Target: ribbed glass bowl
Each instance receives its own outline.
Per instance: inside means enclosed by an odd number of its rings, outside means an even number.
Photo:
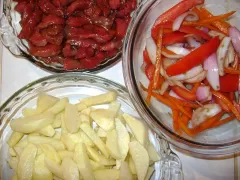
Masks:
[[[172,125],[172,119],[168,113],[172,111],[168,107],[164,105],[152,98],[151,105],[147,106],[144,101],[146,94],[140,87],[140,81],[146,86],[148,85],[148,81],[145,75],[141,70],[141,66],[143,62],[143,53],[146,43],[146,38],[151,37],[151,28],[157,17],[180,1],[178,0],[149,0],[145,3],[140,5],[138,9],[136,10],[128,31],[123,49],[123,65],[125,82],[130,94],[130,96],[136,108],[141,116],[143,117],[156,133],[162,133],[166,136],[167,140],[175,146],[199,156],[205,157],[209,156],[210,157],[230,155],[240,151],[240,121],[236,120],[228,123],[223,126],[206,131],[194,138],[184,135],[181,136],[174,132]],[[225,13],[233,10],[237,11],[233,18],[232,18],[230,23],[240,28],[240,1],[236,0],[205,0],[205,6],[210,9],[214,15]]]
[[[121,60],[122,54],[122,48],[120,48],[118,53],[113,57],[107,58],[96,67],[92,69],[86,70],[88,69],[83,69],[67,70],[63,69],[63,65],[59,63],[46,63],[42,60],[37,57],[31,55],[28,51],[28,45],[27,41],[19,39],[17,36],[20,32],[22,28],[21,27],[20,22],[21,18],[19,13],[14,10],[14,8],[16,4],[17,3],[12,0],[4,0],[3,5],[3,9],[4,15],[3,13],[2,18],[0,14],[0,38],[2,42],[9,50],[15,56],[24,58],[28,60],[35,65],[47,71],[55,73],[72,72],[78,72],[97,73],[101,72],[113,66]],[[139,3],[143,0],[137,0],[138,4]]]
[[[0,129],[0,179],[6,180],[10,179],[13,172],[9,167],[7,161],[6,161],[9,157],[7,141],[12,132],[9,124],[11,120],[22,116],[22,109],[26,107],[30,108],[35,106],[39,93],[43,92],[61,98],[68,97],[71,103],[77,103],[79,99],[104,93],[111,91],[117,92],[118,96],[117,101],[121,103],[121,110],[141,120],[139,116],[131,102],[130,98],[126,89],[122,86],[109,80],[97,76],[84,74],[80,75],[79,73],[66,73],[64,74],[52,75],[31,83],[18,91],[3,104],[0,108],[0,118],[1,122]],[[154,164],[155,172],[151,179],[153,180],[166,179],[182,180],[183,178],[181,168],[181,163],[177,156],[172,153],[167,142],[155,133],[149,130],[149,137],[160,156],[162,159]]]

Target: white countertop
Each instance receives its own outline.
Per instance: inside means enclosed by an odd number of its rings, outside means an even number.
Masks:
[[[14,57],[6,48],[3,48],[2,55],[0,50],[0,59],[2,56],[2,84],[0,84],[1,89],[0,94],[1,92],[0,100],[5,101],[16,91],[29,83],[42,77],[50,75],[50,73],[44,71],[38,68],[26,60]],[[215,179],[217,180],[240,180],[240,174],[234,179],[234,159],[216,160],[206,160],[194,158],[188,155],[178,152],[177,153],[182,161],[184,174],[184,179],[189,180]],[[110,69],[97,75],[107,78],[124,85],[124,81],[122,73],[122,66],[120,62]],[[240,156],[238,159],[238,163],[240,166]]]

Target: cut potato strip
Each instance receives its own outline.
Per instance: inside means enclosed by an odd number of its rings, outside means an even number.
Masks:
[[[53,128],[60,128],[61,127],[62,119],[61,120],[62,113],[60,113],[56,115],[54,120],[52,124]]]
[[[151,177],[155,170],[153,167],[149,167],[146,175],[145,180],[150,180]]]
[[[75,106],[71,104],[67,104],[65,110],[64,117],[64,121],[66,128],[69,133],[74,133],[78,131],[79,127],[78,125],[80,120],[79,118],[78,111],[76,107],[77,106]]]
[[[62,168],[59,164],[52,160],[46,157],[45,156],[45,161],[44,161],[46,166],[52,173],[58,177],[63,179],[63,175]]]
[[[39,132],[40,134],[45,136],[52,137],[55,133],[55,131],[52,125],[47,125],[47,126],[39,130]]]
[[[9,151],[8,151],[11,156],[13,157],[17,156],[17,155],[16,151],[12,148],[9,148]]]
[[[119,170],[115,169],[106,169],[102,170],[98,170],[94,171],[94,175],[96,179],[97,180],[115,180],[119,179]]]
[[[16,173],[18,164],[19,161],[17,157],[12,157],[7,160],[9,161],[7,161],[11,169],[13,169]]]
[[[45,162],[45,156],[46,155],[42,154],[38,156],[37,156],[34,163],[33,176],[33,180],[52,180],[53,178],[53,176],[50,170],[46,167]]]
[[[56,162],[56,163],[60,163],[61,161],[61,160],[57,152],[56,151],[51,145],[47,144],[41,144],[39,145],[46,157]]]
[[[89,107],[89,106],[93,106],[98,105],[111,103],[111,102],[116,100],[117,96],[117,93],[112,91],[113,92],[110,92],[96,96],[92,96],[84,99],[79,102],[86,104],[85,105]]]
[[[121,162],[120,173],[120,180],[133,180],[133,176],[129,168],[128,164],[124,161]]]
[[[114,101],[110,103],[108,110],[112,111],[113,115],[114,113],[114,118],[117,118],[118,115],[121,107],[121,104],[119,102],[115,101]]]
[[[41,113],[45,111],[49,108],[51,107],[58,102],[59,99],[53,96],[48,95],[44,93],[41,93],[38,97],[37,103],[37,107],[36,109],[38,113]]]
[[[24,133],[18,132],[13,132],[8,140],[8,142],[7,142],[9,146],[9,147],[13,147],[15,145],[21,140],[24,135]]]
[[[118,140],[118,137],[117,133],[115,129],[112,130],[107,133],[107,135],[106,146],[110,154],[113,158],[118,159],[116,160],[122,159],[122,155],[120,151]]]
[[[74,153],[70,151],[58,151],[58,154],[62,161],[64,158],[69,158],[73,159],[73,157]]]
[[[66,158],[63,159],[62,166],[63,174],[63,178],[67,180],[77,180],[81,179],[79,177],[79,173],[77,165],[72,159],[64,157]]]
[[[108,152],[106,146],[102,140],[101,140],[90,126],[90,125],[86,123],[82,123],[80,126],[80,127],[93,142],[99,149],[103,154],[105,156],[108,158],[109,157],[109,153]]]
[[[69,101],[68,98],[64,98],[59,100],[52,106],[52,107],[47,110],[47,112],[51,112],[56,115],[57,114],[64,110],[66,105],[67,105]]]
[[[87,108],[87,106],[83,103],[79,103],[75,105],[77,107],[78,111],[81,111]]]

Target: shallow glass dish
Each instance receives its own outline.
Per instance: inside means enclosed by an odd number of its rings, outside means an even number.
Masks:
[[[196,155],[205,157],[209,156],[210,157],[230,155],[240,151],[240,122],[236,120],[228,123],[223,126],[206,131],[193,138],[183,134],[182,137],[174,132],[172,126],[172,119],[168,113],[172,111],[168,107],[160,103],[153,98],[150,106],[147,106],[144,101],[146,94],[140,87],[140,81],[146,86],[149,84],[147,78],[140,68],[143,62],[143,53],[146,43],[146,38],[151,37],[151,28],[158,16],[178,3],[180,0],[149,0],[144,3],[142,3],[136,11],[129,28],[123,49],[123,65],[125,82],[130,94],[130,96],[136,108],[140,114],[157,133],[163,133],[166,137],[168,141],[177,147]],[[237,11],[233,18],[231,19],[230,23],[240,28],[240,1],[236,0],[205,0],[205,6],[210,9],[212,13],[216,15],[224,13],[234,10]]]
[[[12,119],[22,116],[22,109],[26,107],[34,107],[36,103],[39,93],[42,92],[58,97],[68,97],[71,103],[77,103],[79,99],[104,93],[111,91],[116,91],[118,95],[117,101],[121,103],[121,110],[139,119],[141,119],[132,104],[126,89],[122,86],[118,84],[103,78],[92,75],[88,75],[84,74],[82,75],[75,73],[66,73],[64,74],[54,75],[40,79],[40,80],[33,82],[19,90],[0,107],[0,117],[1,121],[0,130],[0,179],[10,179],[13,172],[9,167],[7,161],[8,157],[9,157],[7,141],[12,132],[9,124]],[[149,134],[150,140],[153,144],[161,157],[160,161],[154,164],[155,168],[155,172],[151,179],[153,180],[166,179],[174,179],[179,180],[183,179],[181,168],[181,163],[177,156],[171,152],[166,141],[158,136],[149,129]]]
[[[21,27],[20,22],[21,18],[19,13],[14,10],[14,8],[16,4],[17,3],[12,0],[4,0],[3,3],[3,13],[2,18],[0,14],[0,38],[3,44],[8,48],[11,53],[17,57],[21,57],[26,59],[30,61],[30,62],[44,70],[56,73],[71,72],[79,72],[98,73],[107,69],[113,66],[121,60],[122,52],[122,48],[120,48],[118,53],[113,57],[107,58],[96,67],[90,70],[85,69],[65,70],[62,64],[58,63],[47,63],[42,60],[41,59],[31,55],[28,51],[28,45],[27,41],[19,39],[17,36],[20,32],[22,28]],[[137,0],[138,4],[139,3],[143,0]]]

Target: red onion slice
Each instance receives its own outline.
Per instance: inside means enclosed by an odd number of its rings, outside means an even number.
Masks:
[[[175,31],[179,30],[180,27],[184,20],[185,19],[188,21],[198,21],[199,19],[198,15],[194,12],[190,11],[188,12],[186,12],[176,18],[173,23],[172,30]]]
[[[238,54],[239,56],[240,54],[240,31],[235,27],[230,27],[229,30],[229,36],[230,36],[235,50]]]
[[[219,90],[220,88],[219,74],[218,70],[217,57],[215,53],[213,54],[207,58],[204,62],[204,70],[208,71],[207,72],[207,79],[211,86],[214,90]]]
[[[182,47],[172,46],[167,46],[166,48],[171,51],[178,55],[180,55],[185,56],[189,54],[191,52],[187,49]]]
[[[211,97],[210,87],[208,86],[201,86],[197,89],[196,94],[198,102],[199,101],[206,101],[209,97],[210,95]]]
[[[192,124],[193,128],[197,126],[203,122],[211,117],[212,117],[216,115],[221,112],[221,107],[217,104],[208,104],[206,105],[205,105],[197,109],[193,112],[192,120]]]
[[[195,83],[203,81],[206,77],[207,75],[207,71],[203,70],[205,71],[202,71],[201,73],[194,77],[190,79],[185,80],[186,83]]]
[[[152,64],[155,64],[156,62],[156,55],[157,47],[153,39],[151,38],[153,37],[149,37],[148,39],[147,37],[146,44],[146,48],[148,52],[150,60],[151,60]]]
[[[197,66],[193,68],[186,72],[186,73],[174,76],[169,77],[169,79],[179,81],[181,81],[193,78],[200,74],[203,70],[202,66],[200,65],[198,66]]]
[[[231,40],[229,37],[224,37],[220,44],[218,49],[217,50],[217,58],[219,73],[220,76],[223,76],[225,74],[224,69],[224,61],[225,61],[228,50]]]

